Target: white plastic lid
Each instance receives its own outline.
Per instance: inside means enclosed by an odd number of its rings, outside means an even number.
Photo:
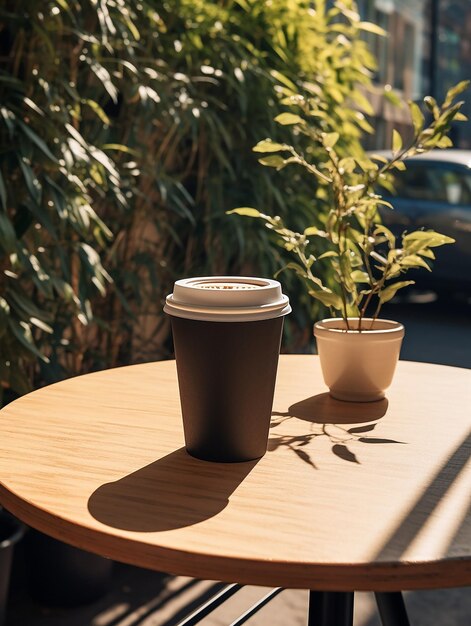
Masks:
[[[285,315],[291,312],[288,296],[282,294],[281,286],[278,281],[262,278],[231,276],[211,276],[183,279],[175,282],[173,294],[167,296],[164,310],[167,314],[177,317],[196,320],[229,322],[240,321],[253,321],[269,319]]]

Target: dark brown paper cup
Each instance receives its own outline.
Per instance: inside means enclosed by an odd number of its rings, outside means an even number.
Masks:
[[[284,316],[291,311],[288,298],[282,293],[279,281],[262,278],[227,276],[182,279],[175,283],[173,293],[167,296],[164,309],[171,319],[182,411],[186,450],[192,455],[203,460],[221,462],[242,462],[260,458],[266,451]]]
[[[237,462],[253,460],[262,457],[266,452],[283,323],[283,316],[259,321],[233,322],[202,321],[170,316],[171,320],[179,384],[186,449],[191,455],[204,460],[222,462]]]

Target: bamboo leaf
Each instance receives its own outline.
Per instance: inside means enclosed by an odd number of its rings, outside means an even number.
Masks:
[[[6,253],[11,253],[15,251],[17,242],[16,235],[14,228],[8,217],[4,212],[0,211],[0,244],[3,249]]]
[[[97,116],[104,124],[109,125],[110,121],[109,117],[107,116],[105,112],[99,104],[93,100],[87,98],[82,100],[83,104],[86,104]]]
[[[98,79],[104,87],[114,103],[116,104],[118,100],[118,91],[111,79],[110,72],[98,62],[94,62],[90,64],[91,71],[96,75]]]
[[[43,118],[45,116],[44,111],[39,108],[29,97],[24,97],[23,101],[24,101],[25,104]]]
[[[9,318],[9,327],[16,338],[28,351],[36,356],[46,363],[49,363],[49,359],[38,350],[33,338],[30,326],[26,322],[22,321],[19,322],[12,318]]]
[[[138,156],[139,152],[138,151],[123,144],[111,143],[107,143],[102,146],[103,151],[104,150],[112,150],[130,154],[134,156]]]
[[[9,289],[7,295],[10,305],[18,311],[21,315],[25,315],[32,317],[51,320],[51,314],[46,315],[44,311],[38,308],[34,302],[17,290]]]
[[[35,317],[29,317],[29,322],[38,328],[42,330],[47,333],[51,334],[54,332],[53,331],[52,327],[47,324],[40,319]]]
[[[39,137],[28,125],[24,123],[20,120],[16,121],[23,131],[28,137],[43,153],[46,156],[52,161],[57,162],[56,157],[52,153],[47,145],[44,140]]]
[[[6,211],[7,209],[7,193],[2,172],[0,171],[0,200],[2,208]]]
[[[35,203],[39,204],[41,199],[42,192],[42,188],[40,183],[29,164],[27,163],[25,159],[19,156],[19,164],[28,190],[31,197]]]

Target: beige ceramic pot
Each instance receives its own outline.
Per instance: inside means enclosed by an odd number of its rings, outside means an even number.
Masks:
[[[363,318],[361,331],[358,330],[358,318],[349,318],[349,330],[342,318],[329,318],[316,323],[314,329],[324,379],[332,397],[344,401],[367,402],[379,400],[385,397],[385,391],[391,384],[398,359],[404,332],[403,324],[390,320]]]

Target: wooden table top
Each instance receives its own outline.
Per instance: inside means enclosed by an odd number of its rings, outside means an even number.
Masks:
[[[201,578],[261,585],[328,590],[400,590],[471,585],[471,370],[401,361],[387,400],[366,404],[343,403],[330,398],[323,383],[317,357],[305,355],[280,356],[268,453],[259,461],[236,464],[209,463],[192,458],[184,450],[175,363],[171,361],[130,366],[77,377],[33,392],[5,407],[0,414],[0,502],[29,525],[79,547],[143,567]]]

